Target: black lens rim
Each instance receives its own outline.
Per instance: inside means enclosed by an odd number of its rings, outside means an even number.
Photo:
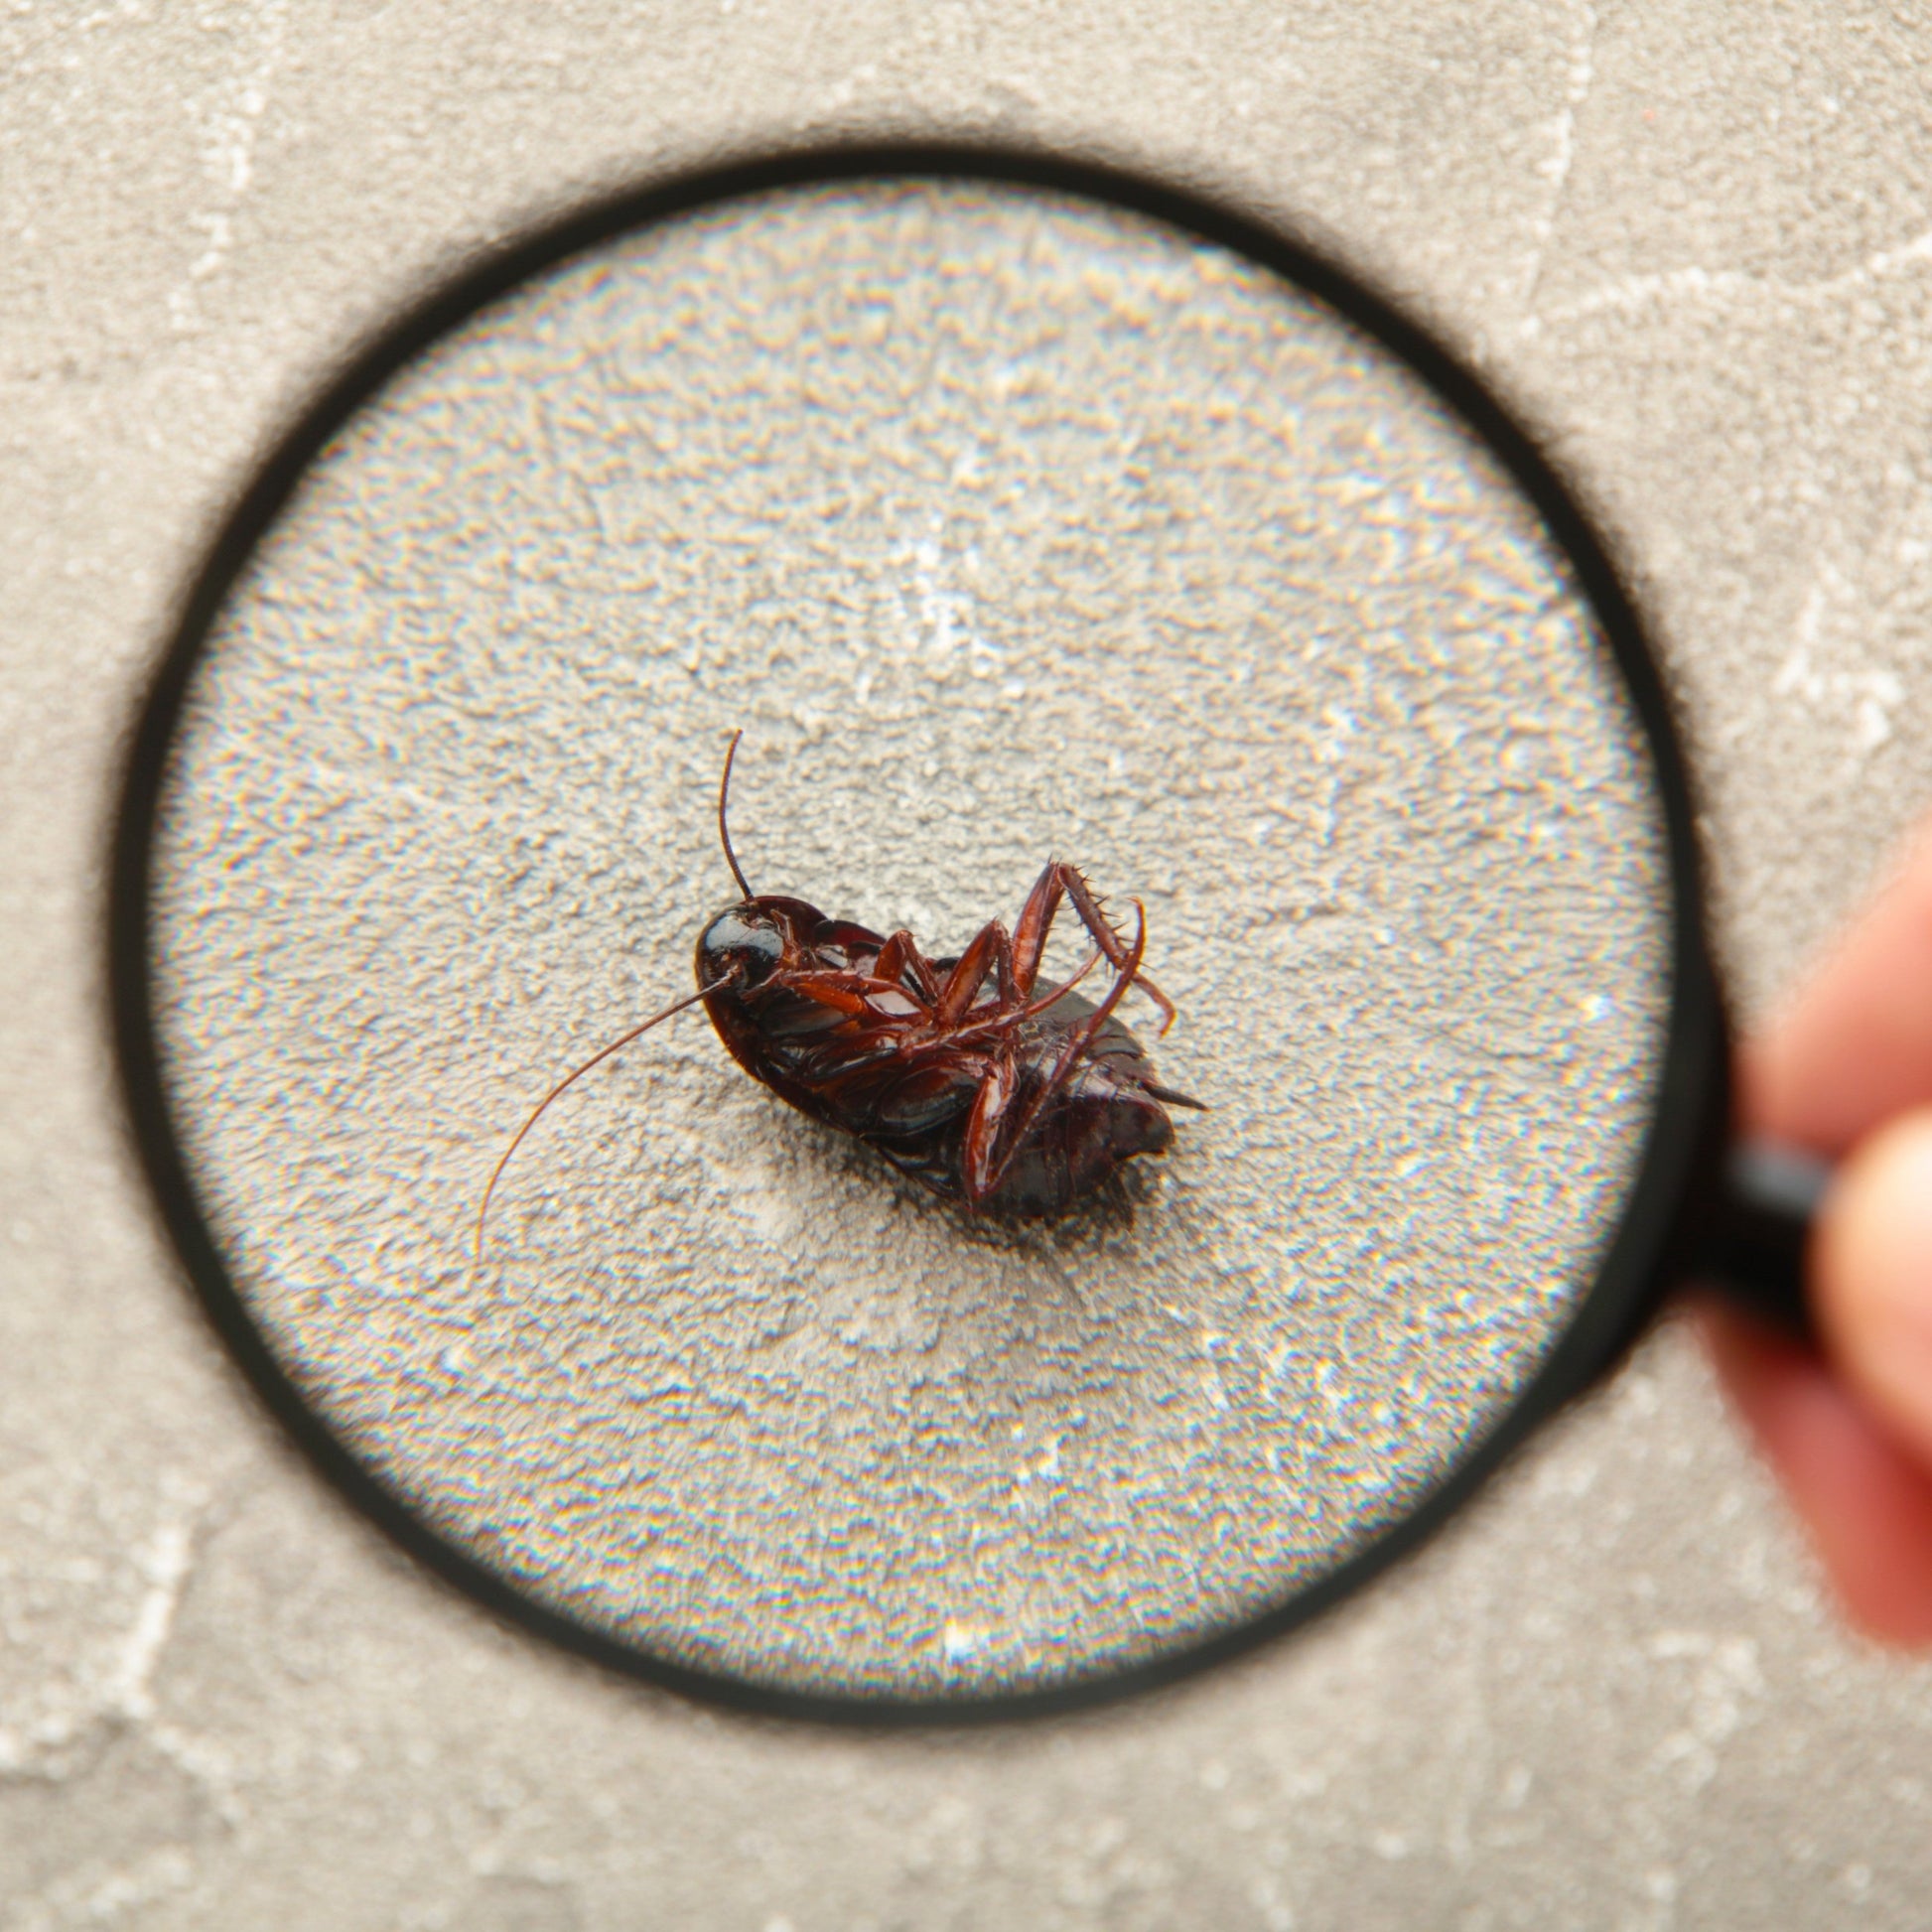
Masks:
[[[1108,164],[993,142],[889,142],[805,146],[627,186],[550,219],[451,276],[356,348],[302,411],[233,504],[187,595],[133,728],[110,857],[106,957],[114,1047],[132,1137],[164,1223],[202,1308],[257,1396],[334,1488],[428,1570],[506,1621],[616,1671],[687,1697],[769,1716],[862,1725],[981,1723],[1064,1713],[1168,1685],[1250,1651],[1309,1621],[1420,1546],[1498,1468],[1539,1423],[1612,1363],[1653,1314],[1721,1161],[1729,1115],[1728,1034],[1709,949],[1693,791],[1665,684],[1612,555],[1551,463],[1475,373],[1352,269],[1286,224],[1239,211],[1194,189]],[[1670,1017],[1656,1111],[1627,1209],[1576,1316],[1518,1402],[1424,1503],[1331,1574],[1253,1618],[1166,1654],[1029,1689],[946,1698],[828,1693],[695,1669],[571,1618],[528,1595],[434,1530],[410,1503],[355,1456],[309,1404],[250,1316],[205,1216],[168,1107],[150,984],[150,888],[155,836],[172,741],[198,659],[233,583],[328,440],[418,352],[531,276],[621,234],[750,196],[871,178],[931,179],[1031,188],[1144,215],[1247,257],[1329,305],[1404,361],[1486,444],[1537,507],[1596,614],[1645,731],[1657,775],[1673,884]]]

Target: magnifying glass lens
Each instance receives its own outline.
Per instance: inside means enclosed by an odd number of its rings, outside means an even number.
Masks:
[[[1652,742],[1571,563],[1513,473],[1403,357],[1274,268],[1160,219],[1034,185],[905,178],[812,183],[704,205],[581,249],[489,299],[345,402],[195,638],[151,828],[148,974],[161,1086],[223,1293],[298,1405],[448,1558],[614,1657],[789,1699],[913,1706],[1035,1697],[1148,1672],[1315,1597],[1457,1476],[1521,1403],[1594,1284],[1643,1163],[1671,1020],[1674,890]],[[1148,971],[1179,1008],[1173,1031],[1132,991],[1119,1011],[1168,1083],[1210,1107],[1059,1218],[967,1215],[744,1076],[696,1010],[660,1027],[561,1099],[506,1171],[478,1271],[469,1244],[484,1176],[536,1097],[607,1040],[688,991],[696,935],[736,898],[712,810],[727,736],[742,727],[732,830],[750,881],[947,956],[1020,905],[1049,856],[1076,862],[1125,926],[1145,903]],[[1077,969],[1088,941],[1062,917],[1041,985]]]

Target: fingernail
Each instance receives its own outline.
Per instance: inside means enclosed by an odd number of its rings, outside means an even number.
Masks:
[[[1901,1116],[1863,1143],[1842,1167],[1823,1205],[1816,1243],[1814,1274],[1817,1320],[1834,1360],[1863,1400],[1922,1455],[1932,1460],[1932,1107]]]

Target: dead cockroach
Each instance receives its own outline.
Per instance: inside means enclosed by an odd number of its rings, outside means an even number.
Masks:
[[[698,989],[607,1045],[556,1085],[527,1117],[489,1176],[476,1224],[478,1260],[490,1197],[508,1161],[548,1107],[576,1080],[658,1023],[702,1001],[720,1038],[743,1068],[800,1111],[859,1138],[899,1171],[966,1208],[1033,1218],[1056,1215],[1099,1186],[1129,1158],[1166,1151],[1174,1132],[1165,1107],[1203,1104],[1161,1084],[1137,1039],[1112,1014],[1130,986],[1138,985],[1172,1025],[1174,1007],[1141,971],[1146,913],[1137,900],[1134,941],[1124,943],[1075,866],[1049,860],[1026,900],[1013,934],[998,920],[987,923],[958,957],[928,960],[906,930],[885,937],[792,897],[754,894],[733,850],[726,818],[732,767],[742,733],[733,733],[719,791],[718,826],[725,857],[744,897],[708,922],[695,948]],[[1036,999],[1035,988],[1049,928],[1063,897],[1070,901],[1097,948],[1074,976]],[[1113,984],[1096,1007],[1072,990],[1103,957],[1114,969]]]

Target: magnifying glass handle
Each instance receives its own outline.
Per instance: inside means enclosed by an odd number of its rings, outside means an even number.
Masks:
[[[1725,1160],[1722,1200],[1697,1255],[1695,1273],[1719,1284],[1749,1308],[1797,1334],[1809,1336],[1811,1325],[1804,1290],[1805,1255],[1813,1219],[1831,1175],[1830,1164],[1808,1152],[1780,1142],[1749,1138],[1732,1145]]]

